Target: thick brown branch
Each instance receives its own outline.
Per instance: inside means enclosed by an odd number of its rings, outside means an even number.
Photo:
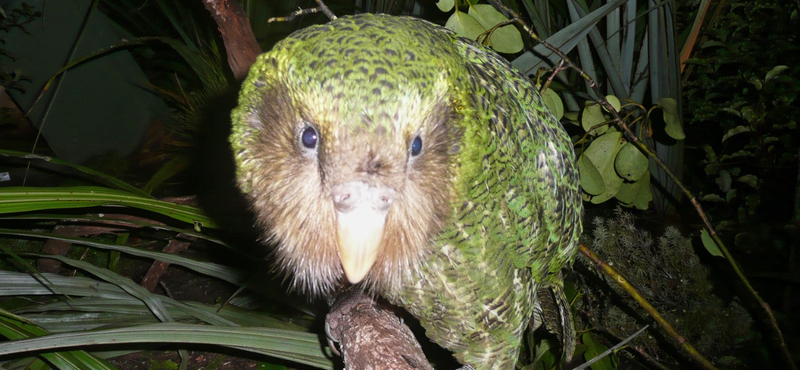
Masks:
[[[239,1],[237,0],[203,0],[203,4],[212,16],[217,24],[225,46],[229,65],[236,79],[241,81],[246,76],[250,66],[255,62],[257,56],[261,53],[261,49],[253,33],[249,20],[245,14]]]
[[[422,370],[432,369],[410,329],[391,311],[384,308],[370,296],[366,294],[358,287],[354,287],[338,296],[326,318],[326,333],[330,339],[339,343],[346,369],[351,370],[379,369]]]

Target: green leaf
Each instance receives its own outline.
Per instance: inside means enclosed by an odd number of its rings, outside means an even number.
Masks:
[[[645,210],[649,208],[649,203],[652,201],[653,197],[650,187],[650,176],[646,175],[641,177],[638,181],[632,183],[628,182],[623,182],[620,187],[619,191],[615,194],[615,198],[621,202],[623,206],[637,208],[635,209]]]
[[[579,116],[578,112],[574,111],[568,111],[564,113],[564,118],[571,121],[577,125],[577,122],[579,118]]]
[[[488,45],[493,49],[501,53],[513,54],[521,51],[524,46],[520,32],[512,25],[507,25],[499,28],[489,35],[489,41]],[[485,30],[489,30],[501,23],[508,21],[508,19],[491,5],[487,4],[470,5],[469,14],[474,18],[483,26]]]
[[[725,199],[718,195],[713,193],[702,196],[700,199],[701,201],[716,202],[725,202]]]
[[[65,352],[41,353],[40,355],[59,369],[90,370],[110,370],[116,368],[104,361],[84,351],[63,351]],[[9,312],[0,310],[0,335],[12,340],[19,340],[27,338],[31,338],[42,337],[50,334],[50,333],[31,322]],[[6,341],[4,345],[12,342]]]
[[[619,132],[612,132],[603,135],[594,140],[586,150],[584,154],[595,166],[603,179],[604,187],[604,192],[596,196],[591,197],[591,203],[598,204],[604,202],[615,196],[623,182],[623,179],[617,175],[614,166],[615,159],[622,145],[622,134]]]
[[[618,112],[620,112],[621,106],[621,104],[619,100],[616,96],[612,95],[606,95],[605,97],[606,99],[613,108]],[[603,110],[607,111],[608,113],[608,111],[604,106]]]
[[[763,142],[765,144],[769,144],[780,141],[780,139],[774,136],[766,136],[768,137],[764,137]]]
[[[722,192],[726,192],[730,190],[732,180],[730,172],[726,170],[721,170],[719,176],[716,180],[715,178],[715,183],[717,183],[719,187]]]
[[[635,145],[628,142],[623,145],[616,157],[615,162],[615,169],[620,176],[626,180],[631,181],[637,181],[648,172],[649,164],[647,157],[644,156]]]
[[[585,16],[581,17],[578,21],[572,22],[566,27],[549,36],[546,40],[549,44],[554,46],[567,55],[581,40],[585,40],[587,34],[594,28],[596,24],[603,20],[607,14],[620,7],[629,0],[612,0],[601,6]],[[561,58],[543,45],[540,44],[535,46],[532,50],[527,51],[512,61],[513,66],[526,75],[533,74],[540,68],[550,68],[558,64]]]
[[[685,134],[683,130],[677,103],[673,98],[658,98],[658,106],[662,107],[663,114],[663,118],[666,124],[665,130],[667,134],[674,139],[678,140],[682,140],[685,138]]]
[[[542,97],[546,106],[555,116],[558,121],[564,116],[564,107],[561,99],[556,92],[551,89],[548,89],[543,92]]]
[[[789,67],[785,65],[780,65],[776,66],[768,72],[767,73],[764,81],[766,82],[774,78],[779,74],[784,71],[788,69]]]
[[[56,188],[36,187],[14,187],[0,188],[0,214],[54,209],[77,208],[104,206],[125,206],[137,208],[159,213],[178,220],[205,227],[216,227],[216,223],[201,210],[195,207],[171,203],[137,195],[126,191],[117,190],[100,187],[82,186],[78,187],[60,187]]]
[[[445,25],[446,28],[451,30],[461,36],[475,41],[486,29],[474,18],[470,15],[456,9],[456,11],[449,18]]]
[[[197,261],[183,256],[127,246],[102,241],[96,239],[65,236],[51,233],[0,228],[0,235],[10,235],[21,236],[29,238],[43,238],[61,241],[69,243],[107,250],[120,252],[139,257],[147,258],[167,263],[181,266],[201,274],[213,277],[235,284],[241,284],[245,281],[241,272],[227,266],[211,262]]]
[[[707,230],[703,229],[701,232],[701,240],[704,246],[709,253],[714,256],[723,257],[724,259],[724,256],[716,243],[711,237]]]
[[[595,340],[589,332],[582,335],[582,341],[586,347],[586,351],[584,354],[584,359],[588,361],[598,356],[607,350],[609,348]],[[611,354],[590,365],[591,370],[614,370],[617,368],[612,364]]]
[[[598,195],[604,192],[605,186],[602,176],[593,163],[585,155],[581,155],[578,160],[578,165],[580,177],[580,183],[583,190],[590,195]]]
[[[740,177],[736,180],[739,182],[746,184],[755,189],[758,189],[758,177],[752,174],[748,174]]]
[[[588,102],[582,113],[581,122],[583,129],[591,135],[596,136],[604,134],[608,129],[608,125],[594,127],[601,124],[608,122],[602,112],[602,107],[598,104]]]
[[[719,41],[714,40],[711,40],[704,42],[701,46],[702,49],[713,47],[721,47],[725,46],[725,44]]]
[[[105,185],[109,185],[119,189],[128,191],[134,194],[142,196],[149,197],[149,193],[144,192],[133,186],[113,177],[87,167],[61,160],[51,157],[10,150],[6,150],[0,149],[0,156],[7,157],[12,157],[26,159],[34,159],[56,164],[67,167],[71,167],[92,177],[99,182]]]
[[[455,4],[455,0],[439,0],[436,4],[439,9],[443,12],[449,12],[453,9]]]
[[[747,126],[738,126],[731,129],[725,134],[724,135],[722,139],[722,142],[724,142],[729,138],[736,135],[747,132],[751,132],[752,130]]]
[[[188,168],[191,162],[188,156],[184,155],[180,155],[172,158],[161,167],[150,179],[143,189],[145,193],[149,194],[164,182],[175,175]]]
[[[204,325],[170,323],[73,333],[57,334],[39,338],[5,342],[0,347],[0,356],[68,348],[115,344],[171,343],[180,344],[195,344],[219,346],[261,354],[283,359],[324,369],[332,369],[333,365],[322,351],[316,334],[285,330],[265,328],[219,327]]]
[[[742,113],[734,109],[727,107],[725,107],[720,110],[723,112],[727,112],[736,116],[740,118],[742,118]]]
[[[755,87],[757,90],[761,90],[763,86],[762,83],[762,81],[754,77],[752,77],[748,79],[748,82],[755,86]]]

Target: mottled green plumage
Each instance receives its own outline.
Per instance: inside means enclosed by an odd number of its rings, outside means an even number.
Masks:
[[[377,258],[363,285],[419,318],[431,340],[451,350],[460,361],[477,369],[511,369],[515,364],[523,332],[531,322],[544,325],[563,336],[569,356],[575,342],[568,305],[563,295],[561,270],[572,261],[581,229],[582,208],[572,145],[562,127],[545,106],[529,80],[512,69],[506,61],[489,50],[440,27],[418,19],[375,15],[358,15],[297,31],[258,59],[243,85],[239,105],[233,114],[232,144],[237,160],[239,185],[251,200],[267,237],[276,242],[276,264],[292,278],[297,288],[313,294],[330,294],[346,284],[337,249],[337,211],[331,194],[336,185],[353,181],[390,190],[393,194]],[[302,144],[304,130],[310,127],[320,134],[313,149]],[[411,144],[418,136],[423,144],[420,154],[412,154]],[[551,294],[534,315],[538,294]]]

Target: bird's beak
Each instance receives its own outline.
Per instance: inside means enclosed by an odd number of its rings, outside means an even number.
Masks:
[[[362,182],[352,182],[334,187],[334,203],[336,208],[339,256],[347,279],[354,284],[363,280],[366,276],[375,262],[377,257],[382,239],[387,214],[394,196],[394,191],[384,187],[369,186]]]
[[[339,255],[345,274],[350,282],[354,284],[363,280],[376,260],[378,249],[382,238],[386,215],[375,212],[367,206],[361,206],[348,213],[338,213],[338,229]]]

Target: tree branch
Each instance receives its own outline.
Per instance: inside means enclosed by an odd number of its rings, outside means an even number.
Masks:
[[[672,338],[678,345],[682,349],[693,359],[704,368],[710,370],[715,370],[714,365],[698,352],[693,345],[686,340],[638,291],[628,280],[607,263],[594,254],[589,248],[580,243],[580,253],[593,262],[594,266],[600,270],[613,280],[634,298],[645,310],[649,315],[655,319],[668,336]]]
[[[408,326],[390,310],[386,309],[372,297],[363,292],[360,287],[355,286],[337,296],[326,318],[325,328],[331,348],[335,350],[335,346],[330,341],[339,342],[346,369],[351,370],[372,369],[433,370],[424,355],[420,346]]]
[[[229,65],[234,75],[237,80],[243,80],[246,76],[250,67],[255,61],[257,56],[262,52],[253,32],[249,20],[245,14],[243,8],[238,0],[203,0],[203,4],[212,16],[217,24],[225,46]]]

